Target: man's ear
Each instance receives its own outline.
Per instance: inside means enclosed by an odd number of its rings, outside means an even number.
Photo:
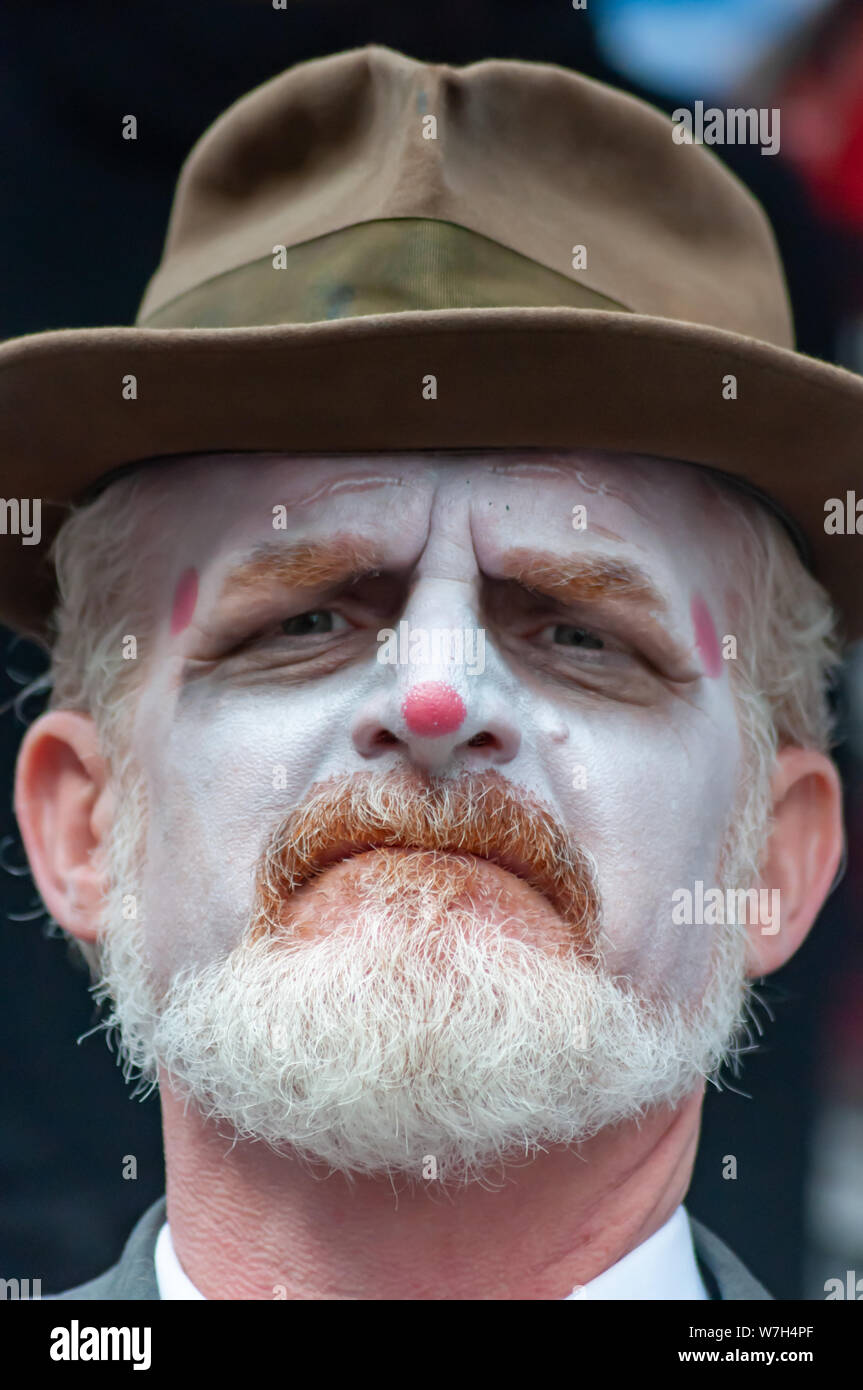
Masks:
[[[755,977],[771,973],[783,965],[803,943],[833,885],[843,852],[842,789],[838,771],[829,757],[815,750],[791,747],[779,751],[772,780],[773,813],[774,821],[759,881],[759,888],[778,891],[778,912],[769,923],[762,912],[750,928],[750,975]],[[776,901],[771,890],[769,902]]]
[[[30,725],[20,747],[16,767],[14,808],[34,879],[50,915],[73,935],[85,942],[94,942],[99,934],[99,915],[108,881],[101,864],[113,818],[113,795],[109,781],[110,766],[102,755],[94,721],[87,715],[69,710],[48,711]]]

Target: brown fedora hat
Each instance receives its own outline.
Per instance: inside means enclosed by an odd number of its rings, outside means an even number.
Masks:
[[[371,45],[298,64],[237,101],[200,139],[181,170],[161,265],[148,287],[135,325],[31,334],[0,344],[0,443],[6,495],[42,499],[42,544],[5,534],[0,545],[0,620],[22,633],[47,642],[54,587],[46,550],[69,504],[89,495],[96,481],[135,461],[193,452],[248,451],[340,452],[517,446],[629,450],[713,466],[766,495],[806,539],[812,569],[835,597],[849,639],[862,635],[854,529],[827,534],[824,507],[861,479],[863,378],[795,352],[788,296],[771,229],[759,204],[708,149],[675,140],[671,120],[639,100],[553,64],[489,59],[463,67],[418,62],[385,46]]]

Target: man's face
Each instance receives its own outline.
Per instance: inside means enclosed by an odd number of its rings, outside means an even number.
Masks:
[[[162,530],[149,537],[156,625],[145,645],[146,671],[131,739],[149,806],[145,861],[132,889],[128,863],[116,892],[141,894],[139,944],[160,995],[181,971],[210,977],[259,930],[263,863],[273,868],[274,835],[304,834],[315,850],[313,870],[274,883],[285,914],[269,921],[267,944],[293,943],[280,972],[315,961],[337,973],[352,952],[395,949],[399,931],[461,926],[477,961],[521,961],[518,989],[533,990],[538,1019],[544,1006],[523,964],[578,977],[580,993],[548,995],[547,1007],[589,1009],[593,986],[672,1006],[686,1020],[705,1000],[723,928],[672,924],[674,890],[716,882],[739,791],[742,752],[722,635],[734,630],[735,513],[696,469],[623,457],[490,455],[456,460],[427,455],[303,459],[224,456],[196,459],[160,476]],[[460,817],[483,825],[483,795],[499,819],[476,843],[492,849],[508,815],[520,877],[480,853],[456,859],[440,837],[423,845],[372,835],[386,850],[355,843],[376,823],[367,798],[353,835],[343,830],[350,789],[393,788],[396,805],[475,786],[474,800],[439,802],[442,817]],[[574,858],[562,881],[585,918],[581,929],[550,890],[549,867],[570,845]],[[733,1015],[728,980],[742,977],[740,941],[733,946],[724,1006]],[[255,978],[259,989],[273,979],[272,953]],[[418,1142],[434,1142],[436,1130],[419,1126]],[[305,861],[292,840],[291,873]],[[701,1031],[697,1045],[722,1046]],[[677,1034],[668,1045],[694,1046]]]

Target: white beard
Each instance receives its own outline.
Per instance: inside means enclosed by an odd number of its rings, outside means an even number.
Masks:
[[[161,1066],[177,1093],[189,1095],[204,1115],[223,1122],[239,1137],[261,1140],[300,1161],[350,1175],[402,1176],[411,1189],[433,1175],[441,1183],[487,1182],[492,1165],[529,1159],[551,1144],[574,1144],[660,1104],[678,1104],[731,1055],[747,1001],[745,925],[719,929],[707,989],[698,1003],[641,998],[631,983],[614,979],[603,969],[601,947],[592,960],[579,953],[556,955],[488,926],[484,915],[415,886],[395,893],[371,856],[359,878],[361,911],[351,921],[337,915],[315,939],[246,938],[225,958],[177,975],[161,999],[147,963],[143,922],[122,916],[123,895],[134,893],[141,904],[141,842],[147,809],[140,779],[123,793],[110,851],[111,888],[104,915],[105,939],[97,998],[115,1001],[105,1027],[118,1026],[127,1077],[136,1071],[154,1085]],[[732,885],[764,828],[750,824],[723,852],[724,881]]]

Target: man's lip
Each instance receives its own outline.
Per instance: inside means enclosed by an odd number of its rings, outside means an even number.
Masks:
[[[378,849],[389,849],[407,852],[432,852],[483,859],[510,873],[544,896],[560,913],[563,908],[557,886],[523,860],[507,852],[488,851],[482,852],[454,844],[430,845],[385,839],[371,840],[345,841],[330,847],[316,856],[307,881],[318,876],[333,865]]]

